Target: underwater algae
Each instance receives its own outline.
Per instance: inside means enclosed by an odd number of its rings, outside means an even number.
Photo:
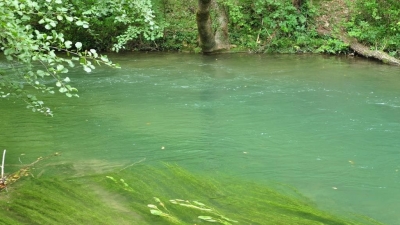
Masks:
[[[164,164],[157,166],[151,166],[143,163],[124,169],[117,169],[82,175],[81,171],[73,171],[78,167],[70,163],[41,165],[32,171],[32,176],[25,177],[8,188],[8,192],[0,192],[0,224],[140,224],[261,224],[329,224],[333,225],[364,224],[381,224],[363,216],[353,216],[349,218],[340,217],[320,210],[311,202],[291,188],[281,191],[256,183],[232,179],[226,180],[192,173],[176,165]],[[44,170],[53,172],[43,174]]]

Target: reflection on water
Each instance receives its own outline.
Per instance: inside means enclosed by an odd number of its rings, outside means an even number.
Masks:
[[[59,95],[47,97],[46,102],[52,105],[55,112],[55,118],[46,118],[23,109],[23,104],[9,100],[1,100],[0,147],[8,150],[8,164],[17,164],[19,160],[28,162],[40,155],[62,152],[64,160],[94,162],[98,160],[106,160],[114,164],[127,165],[145,158],[148,165],[163,162],[176,163],[194,172],[209,173],[219,173],[233,177],[261,182],[276,181],[293,185],[324,209],[361,213],[390,224],[400,224],[396,211],[400,206],[400,181],[398,156],[400,127],[400,89],[399,68],[355,59],[315,56],[271,55],[249,55],[245,54],[208,56],[176,54],[131,54],[111,57],[122,65],[123,69],[117,70],[102,67],[89,75],[76,71],[70,76],[80,93],[80,99],[69,99]]]

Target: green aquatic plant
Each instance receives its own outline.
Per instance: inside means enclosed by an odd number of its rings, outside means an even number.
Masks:
[[[198,218],[209,222],[218,222],[225,225],[230,225],[231,223],[229,222],[237,223],[238,221],[233,220],[226,217],[220,214],[219,212],[212,208],[207,206],[204,204],[198,201],[193,201],[191,202],[187,200],[178,199],[174,199],[169,201],[173,204],[177,204],[181,206],[203,211],[213,214],[220,218],[211,217],[213,216],[198,216]]]
[[[105,177],[113,181],[118,185],[119,185],[125,190],[130,192],[134,192],[134,190],[126,183],[124,179],[121,178],[121,180],[120,178],[118,182],[114,177],[110,176],[107,176]]]
[[[169,200],[170,203],[184,207],[192,209],[198,210],[212,214],[220,218],[218,218],[207,215],[201,215],[196,218],[209,222],[217,222],[226,225],[231,225],[231,223],[229,222],[237,223],[238,221],[233,220],[226,217],[222,215],[217,211],[214,209],[210,207],[208,207],[204,204],[198,201],[193,201],[191,202],[187,200],[177,199],[176,199]],[[171,215],[171,214],[164,204],[159,198],[155,197],[154,196],[154,200],[163,208],[163,210],[159,209],[156,205],[152,204],[150,204],[146,205],[150,208],[150,213],[154,215],[159,216],[166,218],[171,221],[179,223],[179,219],[175,216]]]
[[[131,208],[140,214],[152,224],[198,224],[202,222],[207,222],[221,224],[236,224],[236,222],[246,224],[299,224],[310,225],[314,224],[353,225],[379,224],[379,222],[354,215],[343,218],[318,209],[315,204],[303,196],[293,188],[286,185],[276,184],[268,186],[241,180],[237,180],[231,177],[210,177],[192,173],[176,165],[166,164],[160,168],[141,164],[119,172],[112,175],[118,183],[108,182],[111,188],[116,188],[115,193],[122,193],[125,200],[129,202]],[[118,180],[122,176],[126,183],[136,191],[134,192],[119,192],[124,190],[122,183]],[[149,202],[149,196],[158,196],[152,199],[153,203]],[[147,207],[143,207],[143,202],[150,203]],[[161,199],[172,199],[166,202]],[[226,215],[234,215],[234,219]],[[195,199],[195,201],[183,199]]]
[[[313,203],[293,189],[283,185],[265,185],[236,179],[231,177],[227,178],[193,173],[176,165],[156,165],[136,164],[123,170],[115,168],[106,172],[90,172],[90,167],[87,162],[76,162],[70,163],[63,161],[62,157],[52,157],[37,164],[29,171],[33,176],[28,176],[9,187],[9,192],[0,192],[0,224],[50,224],[54,225],[63,224],[90,224],[103,225],[116,224],[161,225],[170,224],[189,225],[206,223],[225,224],[243,224],[274,225],[279,224],[318,225],[322,224],[333,225],[376,225],[381,223],[369,218],[355,215],[340,217],[318,209]],[[98,162],[99,166],[104,166],[104,162]],[[146,208],[143,203],[150,203]],[[87,170],[84,176],[82,170]],[[190,201],[182,199],[196,199]],[[172,199],[167,201],[163,199]]]
[[[150,209],[150,213],[153,215],[160,216],[165,218],[173,223],[179,224],[180,222],[180,220],[176,217],[171,215],[169,211],[165,206],[165,205],[159,198],[155,197],[154,198],[154,199],[159,205],[163,207],[163,209],[167,212],[164,212],[157,207],[157,206],[153,204],[149,204],[147,205]]]

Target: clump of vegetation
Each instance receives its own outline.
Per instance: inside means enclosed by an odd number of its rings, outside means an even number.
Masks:
[[[388,52],[390,55],[400,57],[400,2],[396,0],[378,1],[380,0],[357,0],[352,5],[352,10],[353,12],[349,21],[346,25],[349,34],[364,43],[370,46],[374,49]]]
[[[139,224],[197,224],[203,222],[226,224],[334,224],[338,225],[361,224],[380,224],[376,221],[356,216],[351,219],[341,218],[320,210],[311,202],[292,189],[282,185],[276,185],[274,189],[259,184],[232,179],[218,179],[191,173],[176,165],[150,166],[143,164],[137,164],[126,169],[82,176],[75,176],[82,173],[74,168],[83,168],[70,163],[55,163],[48,159],[45,165],[42,160],[31,171],[31,176],[22,178],[16,183],[8,187],[9,191],[0,193],[0,223],[5,224]],[[170,199],[167,203],[160,199]],[[181,199],[196,199],[190,201]]]
[[[83,21],[87,22],[87,28],[72,26],[64,21],[60,21],[62,31],[66,37],[74,42],[79,41],[83,43],[84,48],[91,48],[99,50],[134,50],[157,51],[182,51],[199,52],[197,27],[196,20],[197,1],[192,0],[188,1],[164,0],[143,1],[138,6],[112,1],[104,1],[100,4],[95,4],[91,1],[84,3],[70,0],[70,5],[77,9],[75,13]],[[277,1],[273,0],[242,1],[234,0],[217,0],[218,4],[222,6],[227,13],[229,22],[229,37],[234,51],[295,53],[302,52],[324,52],[337,53],[344,49],[337,50],[337,46],[330,48],[331,44],[326,44],[325,38],[318,35],[315,29],[315,24],[314,20],[317,15],[317,8],[310,2],[306,2],[297,7],[291,1],[281,0]],[[215,18],[217,12],[213,12]]]
[[[155,41],[158,47],[158,50],[173,51],[195,51],[195,48],[198,47],[196,18],[195,13],[197,9],[197,1],[193,0],[182,1],[172,0],[157,0],[153,1],[155,13],[156,17],[155,18],[158,22],[165,25],[163,28],[163,36]]]
[[[208,207],[204,204],[198,201],[193,201],[178,199],[173,199],[168,201],[173,204],[178,205],[200,211],[203,213],[211,214],[213,216],[207,215],[201,215],[196,217],[207,222],[220,223],[226,225],[230,225],[233,223],[238,223],[238,221],[233,220],[226,217],[220,214],[219,212],[212,208]],[[162,201],[158,198],[154,196],[154,200],[164,209],[160,210],[156,205],[152,204],[147,205],[150,209],[151,214],[158,216],[164,217],[169,220],[177,224],[181,223],[177,217],[173,216]]]
[[[69,68],[79,65],[87,72],[91,71],[95,68],[95,64],[100,65],[107,65],[113,67],[118,67],[118,65],[114,64],[104,55],[98,54],[95,49],[88,49],[79,41],[73,42],[67,39],[65,35],[59,30],[62,23],[64,29],[72,27],[76,27],[76,29],[87,29],[90,25],[79,16],[74,15],[74,7],[69,4],[64,4],[63,0],[47,1],[34,1],[17,0],[13,1],[0,1],[0,49],[4,55],[6,60],[6,64],[0,67],[0,98],[16,97],[21,99],[26,102],[28,108],[35,112],[40,112],[46,115],[52,115],[51,109],[45,106],[43,101],[36,97],[37,95],[48,94],[53,94],[57,92],[63,93],[68,97],[78,97],[77,89],[71,86],[70,79],[66,74],[69,72]],[[57,55],[61,52],[65,53],[63,57]]]
[[[291,1],[277,1],[267,0],[247,1],[243,4],[239,4],[234,0],[224,1],[229,8],[230,24],[230,35],[232,43],[243,46],[256,52],[308,52],[313,51],[317,48],[316,44],[317,34],[314,30],[313,18],[316,14],[316,8],[310,3],[303,4],[300,8],[296,8]]]

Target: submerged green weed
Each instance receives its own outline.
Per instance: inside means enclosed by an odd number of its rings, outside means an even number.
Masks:
[[[218,222],[225,225],[231,225],[230,221],[231,222],[235,223],[239,222],[228,218],[224,216],[214,209],[210,207],[209,207],[202,203],[198,201],[193,201],[191,202],[187,200],[175,199],[172,200],[170,200],[171,203],[180,205],[181,206],[190,208],[206,212],[218,217],[218,218],[207,215],[205,216],[198,216],[198,218],[209,222]]]
[[[154,196],[154,200],[161,206],[162,206],[165,211],[166,212],[164,212],[157,207],[156,205],[150,204],[146,205],[150,208],[150,213],[154,215],[163,217],[167,219],[168,220],[173,223],[178,224],[181,222],[178,218],[170,214],[169,210],[166,208],[164,204],[159,198],[155,197]]]
[[[274,224],[298,224],[311,225],[315,224],[348,225],[380,224],[369,218],[354,217],[353,219],[341,218],[318,209],[309,201],[291,189],[285,188],[285,192],[275,190],[260,184],[248,182],[241,180],[207,177],[192,173],[176,165],[152,166],[142,164],[133,166],[123,170],[118,170],[82,176],[74,176],[82,172],[73,169],[81,167],[64,163],[36,166],[32,176],[27,177],[9,188],[9,192],[0,193],[0,224],[49,224],[53,225],[62,224],[112,224],[143,225],[186,224],[190,225],[203,223],[236,224],[257,224],[261,225]],[[161,199],[171,199],[165,202]],[[187,200],[182,199],[194,199],[197,201]],[[41,176],[36,175],[41,172]]]
[[[177,199],[168,200],[170,203],[197,210],[211,214],[214,216],[206,215],[201,215],[196,218],[209,222],[213,222],[220,223],[226,225],[231,225],[230,222],[237,223],[238,221],[233,220],[226,217],[220,214],[219,212],[212,208],[208,207],[204,204],[198,201],[193,201],[191,202],[187,200]],[[154,200],[163,208],[163,210],[159,209],[156,205],[152,204],[147,205],[150,209],[150,213],[157,216],[163,217],[169,220],[174,223],[179,224],[181,221],[175,216],[171,215],[170,211],[166,207],[164,203],[158,198],[154,196]]]

